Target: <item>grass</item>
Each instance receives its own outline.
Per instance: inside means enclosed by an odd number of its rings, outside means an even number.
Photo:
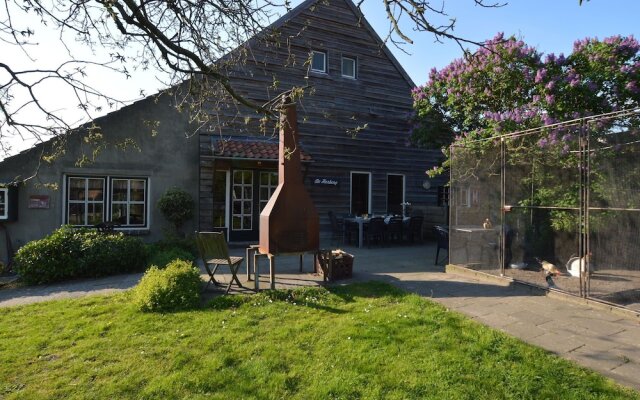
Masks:
[[[1,310],[0,316],[0,399],[174,399],[501,399],[640,399],[638,393],[622,388],[606,378],[449,311],[434,303],[382,283],[365,283],[327,289],[308,288],[292,291],[266,292],[251,296],[225,296],[214,299],[207,307],[191,311],[166,314],[142,314],[130,306],[128,293],[51,302]]]

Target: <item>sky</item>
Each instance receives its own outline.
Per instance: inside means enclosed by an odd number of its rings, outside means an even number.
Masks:
[[[586,0],[580,7],[577,0],[511,0],[502,8],[483,8],[475,5],[474,0],[444,0],[444,7],[449,17],[456,19],[456,35],[476,41],[481,41],[494,37],[497,32],[503,32],[507,35],[515,35],[544,53],[570,53],[575,40],[590,37],[602,38],[613,35],[633,35],[640,39],[640,30],[637,19],[640,14],[640,0]],[[430,68],[441,69],[463,54],[461,48],[454,42],[437,43],[432,34],[412,31],[409,26],[404,26],[405,32],[415,43],[403,46],[404,52],[390,44],[389,47],[417,86],[426,83]],[[139,98],[140,89],[150,95],[163,86],[151,73],[135,73],[132,79],[126,80],[118,76],[90,75],[93,83],[100,88],[106,88],[115,97],[125,99]],[[64,53],[57,42],[57,36],[40,27],[36,30],[40,53],[36,53],[34,57],[39,66],[44,60],[52,66]],[[381,0],[365,0],[362,6],[363,14],[381,37],[385,37],[388,30],[388,23]],[[79,124],[83,117],[72,104],[65,104],[56,86],[42,88],[41,95],[56,104],[56,108],[67,114],[67,119]],[[27,65],[31,62],[20,52],[10,48],[7,56],[12,62]],[[14,153],[33,145],[34,141],[16,137],[11,142]],[[1,61],[8,53],[0,46]],[[303,0],[293,1],[294,6]],[[431,4],[443,4],[436,1]]]

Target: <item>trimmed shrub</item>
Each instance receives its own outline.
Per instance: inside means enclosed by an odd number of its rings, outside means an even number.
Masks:
[[[190,194],[184,190],[179,188],[171,188],[166,191],[157,202],[158,207],[167,220],[173,223],[177,232],[179,231],[184,222],[193,217],[194,209],[195,204]]]
[[[133,303],[140,310],[146,312],[165,312],[189,309],[197,307],[200,303],[201,288],[202,282],[198,269],[190,262],[179,260],[174,260],[167,265],[165,269],[160,269],[156,266],[152,266],[144,275],[140,282],[133,290]]]
[[[121,233],[110,235],[101,234],[94,230],[74,228],[70,226],[63,226],[45,238],[27,243],[18,250],[14,259],[16,271],[24,282],[28,284],[45,284],[74,278],[95,277],[143,270],[146,265],[146,255],[142,241],[138,238],[128,237]]]
[[[154,254],[162,251],[166,251],[178,249],[183,252],[191,254],[190,260],[194,259],[199,255],[194,236],[189,236],[185,238],[178,238],[175,234],[162,240],[146,245],[147,253],[148,257],[150,257]]]
[[[194,260],[193,254],[179,247],[176,247],[159,250],[155,246],[151,246],[146,250],[149,252],[147,257],[149,266],[153,265],[161,269],[165,268],[170,262],[177,259],[190,262]]]
[[[82,268],[81,275],[87,277],[93,277],[119,274],[144,270],[146,266],[146,254],[143,242],[138,238],[127,236],[121,233],[105,235],[91,230],[87,235],[83,236],[82,251],[82,258],[81,256]]]

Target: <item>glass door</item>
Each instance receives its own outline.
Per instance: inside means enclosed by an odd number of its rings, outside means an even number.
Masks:
[[[217,170],[214,172],[213,193],[213,207],[212,214],[214,231],[221,231],[225,233],[225,237],[229,240],[228,232],[229,220],[227,210],[229,210],[229,206],[228,201],[229,197],[229,189],[230,185],[229,183],[230,173],[226,170]]]
[[[254,220],[254,194],[253,190],[254,180],[253,176],[254,174],[252,170],[234,170],[232,174],[231,207],[231,222],[230,241],[236,241],[255,240],[257,237],[257,224]]]

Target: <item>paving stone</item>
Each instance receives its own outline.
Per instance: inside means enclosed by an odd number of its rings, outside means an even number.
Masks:
[[[614,352],[603,350],[597,350],[586,346],[584,346],[573,351],[563,354],[563,356],[578,363],[583,366],[602,373],[607,372],[615,368],[619,367],[628,362],[627,359],[619,354]]]
[[[583,328],[595,336],[609,336],[624,330],[625,329],[618,324],[605,321],[600,321],[591,317],[587,314],[581,314],[583,315],[569,317],[564,321],[568,324]]]
[[[474,317],[480,317],[492,313],[491,309],[473,304],[463,305],[465,306],[455,307],[451,308],[455,310],[469,316]]]
[[[479,322],[492,327],[501,329],[505,326],[517,322],[517,320],[511,316],[503,313],[495,312],[495,310],[489,314],[484,315],[474,318]]]
[[[628,362],[621,365],[607,372],[606,375],[611,377],[616,380],[628,386],[635,388],[636,390],[640,390],[640,382],[637,377],[640,377],[640,363]]]
[[[556,354],[561,355],[578,349],[584,346],[584,344],[581,337],[573,336],[561,336],[554,332],[547,332],[541,335],[533,337],[527,340],[530,343],[536,345]]]
[[[527,310],[518,310],[518,311],[508,314],[518,320],[527,321],[525,322],[531,323],[536,326],[543,324],[552,320],[549,316],[542,315],[538,313]]]
[[[635,346],[637,348],[640,350],[640,327],[628,328],[630,327],[623,326],[623,331],[610,335],[611,339],[619,343],[623,343]]]
[[[521,321],[517,321],[511,324],[503,326],[504,331],[521,339],[528,342],[532,338],[543,335],[547,332],[539,328],[532,324]]]
[[[637,364],[640,364],[640,352],[637,346],[633,346],[624,344],[614,348],[610,350],[613,354],[619,355],[622,359],[629,360]]]

